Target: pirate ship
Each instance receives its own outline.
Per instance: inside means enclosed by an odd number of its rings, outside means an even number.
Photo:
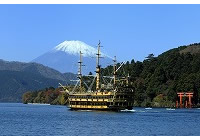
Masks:
[[[116,61],[116,56],[114,60],[113,71],[112,76],[105,76],[101,75],[101,71],[100,60],[101,56],[100,47],[100,42],[99,40],[98,47],[96,57],[97,61],[96,62],[96,75],[93,76],[94,78],[90,85],[91,86],[87,86],[83,80],[82,69],[83,64],[82,57],[82,53],[80,50],[80,57],[78,75],[78,80],[75,86],[72,91],[70,91],[65,87],[60,84],[63,87],[64,91],[68,96],[68,107],[72,110],[84,110],[82,109],[91,110],[109,110],[118,111],[127,109],[130,110],[133,108],[134,92],[134,90],[129,81],[129,76],[122,77],[118,78],[118,70],[122,67],[124,63],[123,63],[118,67],[117,68]],[[101,80],[101,79],[106,77],[111,79],[111,82],[106,84],[105,86]],[[94,90],[92,90],[94,84],[96,80],[96,85]],[[87,89],[87,91],[84,90],[83,85],[86,85]],[[77,88],[80,90],[75,90]]]

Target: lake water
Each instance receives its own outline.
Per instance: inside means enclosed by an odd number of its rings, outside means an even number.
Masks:
[[[183,136],[200,136],[200,109],[185,109],[167,110],[164,108],[155,108],[148,110],[144,108],[136,108],[132,111],[126,112],[114,112],[92,111],[70,111],[66,106],[40,105],[31,105],[16,103],[0,103],[0,135],[19,136],[36,136],[40,135],[45,136],[57,135],[61,136],[78,136],[76,135],[83,136],[97,136],[101,135],[106,136],[122,136],[157,136],[155,135],[163,136],[176,136],[174,135]]]

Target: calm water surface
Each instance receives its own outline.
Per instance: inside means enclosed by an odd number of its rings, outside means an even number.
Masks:
[[[154,108],[150,110],[147,110],[143,108],[136,108],[132,111],[126,112],[111,112],[89,111],[71,111],[65,106],[28,105],[17,103],[0,103],[0,135],[19,136],[36,136],[40,135],[44,136],[57,135],[62,135],[66,136],[75,135],[82,135],[80,136],[91,135],[97,136],[102,135],[110,135],[114,136],[118,135],[131,136],[145,135],[152,136],[160,135],[169,136],[179,135],[184,136],[189,136],[193,135],[200,136],[200,109],[185,109],[167,110],[164,108]]]

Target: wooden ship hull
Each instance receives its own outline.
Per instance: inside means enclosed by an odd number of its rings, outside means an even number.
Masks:
[[[88,93],[82,94],[75,94],[69,95],[68,101],[69,99],[69,104],[68,106],[73,110],[111,110],[116,111],[128,109],[128,110],[132,110],[133,104],[133,93],[132,89],[128,88],[126,90],[130,91],[128,92],[113,92],[115,91],[105,92]]]

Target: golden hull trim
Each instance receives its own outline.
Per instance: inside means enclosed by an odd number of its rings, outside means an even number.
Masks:
[[[69,105],[70,108],[75,109],[105,109],[109,107],[106,106],[98,106],[84,105]]]
[[[72,98],[74,99],[69,99],[69,101],[95,101],[104,102],[108,102],[108,99],[76,99]]]

